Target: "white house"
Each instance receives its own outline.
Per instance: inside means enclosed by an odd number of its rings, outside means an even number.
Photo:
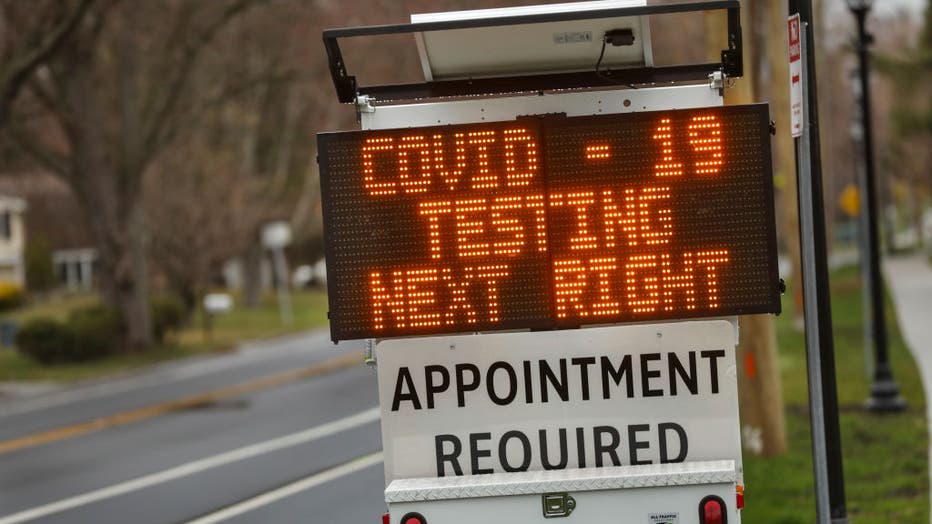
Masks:
[[[19,198],[4,195],[0,195],[0,281],[12,282],[21,286],[25,286],[25,273],[23,253],[25,241],[25,230],[22,216],[27,207],[26,202]]]

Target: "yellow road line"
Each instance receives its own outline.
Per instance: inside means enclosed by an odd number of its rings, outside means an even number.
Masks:
[[[363,359],[362,353],[356,352],[322,361],[301,369],[284,372],[259,378],[232,386],[149,406],[110,415],[86,422],[74,424],[5,441],[0,441],[0,454],[7,453],[50,443],[136,422],[179,411],[207,405],[218,401],[284,385],[301,380],[325,374],[362,363]]]

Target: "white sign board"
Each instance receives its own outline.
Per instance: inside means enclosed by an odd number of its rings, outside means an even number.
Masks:
[[[377,345],[379,384],[386,483],[399,479],[684,462],[729,459],[740,465],[741,458],[735,359],[736,325],[724,319],[651,325],[634,325],[545,332],[444,336],[383,341]]]
[[[788,39],[791,119],[791,132],[793,137],[801,137],[803,125],[802,90],[802,69],[800,35],[801,27],[799,13],[788,17]]]
[[[290,224],[283,221],[279,221],[266,224],[262,227],[261,234],[262,246],[268,249],[281,249],[290,244],[292,236]]]
[[[203,299],[203,305],[206,311],[211,314],[227,313],[233,310],[233,299],[229,294],[223,293],[211,293],[205,295]]]

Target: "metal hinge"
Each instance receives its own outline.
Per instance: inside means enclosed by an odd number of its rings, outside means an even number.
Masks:
[[[720,91],[720,94],[725,86],[725,74],[720,70],[714,72],[709,75],[710,87],[711,89]]]
[[[375,351],[376,339],[366,339],[365,344],[364,358],[366,365],[373,368],[377,367],[377,359],[375,355]]]
[[[355,100],[355,104],[357,109],[357,113],[375,113],[376,108],[372,103],[376,100],[368,95],[357,95]]]

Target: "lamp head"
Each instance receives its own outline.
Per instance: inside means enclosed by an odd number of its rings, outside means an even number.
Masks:
[[[870,10],[873,4],[873,0],[844,0],[849,9],[854,12],[861,11],[865,12]]]

